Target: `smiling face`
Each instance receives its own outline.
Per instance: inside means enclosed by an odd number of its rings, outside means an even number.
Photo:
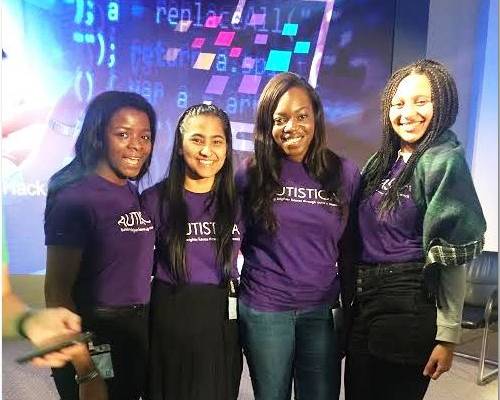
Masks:
[[[413,152],[416,148],[421,140],[425,135],[433,116],[433,109],[431,85],[428,79],[425,75],[412,73],[401,81],[392,100],[389,115],[392,127],[401,140],[401,150],[405,152]]]
[[[125,184],[127,179],[136,177],[140,173],[143,166],[150,155],[152,147],[150,121],[146,113],[133,108],[126,107],[121,109],[114,113],[106,128],[105,135],[105,148],[106,154],[99,162],[96,169],[97,174],[111,182],[121,185]]]
[[[193,192],[207,192],[211,190],[216,176],[223,166],[226,158],[227,150],[227,142],[224,130],[224,125],[220,118],[209,114],[202,114],[190,117],[183,122],[182,133],[182,148],[181,152],[186,165],[185,188]]]
[[[272,135],[275,142],[285,155],[289,159],[296,162],[302,162],[307,153],[315,132],[315,126],[314,111],[312,103],[307,91],[303,88],[299,87],[292,87],[281,97],[273,114],[273,122]]]

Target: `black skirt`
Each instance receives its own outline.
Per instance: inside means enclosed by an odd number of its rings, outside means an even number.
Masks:
[[[242,354],[239,342],[237,320],[228,320],[228,290],[215,285],[188,285],[176,287],[155,280],[152,287],[151,310],[150,375],[148,400],[236,400],[238,396],[242,365]]]

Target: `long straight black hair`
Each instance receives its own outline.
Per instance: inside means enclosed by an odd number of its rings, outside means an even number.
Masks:
[[[258,103],[254,133],[254,145],[255,153],[249,169],[249,182],[246,190],[244,210],[251,224],[259,224],[267,231],[273,233],[277,228],[277,222],[272,209],[273,199],[279,188],[282,154],[272,135],[272,131],[274,123],[273,116],[279,101],[284,94],[292,88],[301,88],[305,90],[312,103],[315,121],[315,129],[313,137],[303,161],[305,167],[310,176],[321,184],[321,188],[327,191],[329,197],[336,201],[344,213],[346,206],[343,197],[341,180],[342,174],[342,166],[340,158],[326,146],[326,127],[322,103],[316,91],[305,79],[294,73],[287,72],[276,75],[266,85],[261,95]]]
[[[222,271],[223,279],[221,284],[225,284],[229,278],[233,262],[232,235],[237,212],[237,198],[233,175],[232,152],[232,137],[229,119],[226,113],[214,105],[198,104],[188,108],[180,117],[175,131],[175,135],[171,158],[167,174],[168,175],[161,184],[161,218],[168,222],[160,233],[160,254],[168,259],[172,275],[177,284],[182,284],[186,282],[189,276],[185,261],[185,248],[188,220],[187,207],[184,196],[184,185],[186,174],[186,166],[182,153],[183,136],[187,122],[194,117],[202,115],[217,117],[222,123],[227,147],[224,165],[216,175],[206,208],[215,207],[216,259]]]
[[[151,154],[144,163],[137,177],[131,178],[138,181],[145,175],[150,165],[156,134],[156,114],[150,103],[138,93],[118,91],[107,91],[98,95],[88,104],[81,129],[75,144],[75,156],[71,162],[53,175],[49,181],[45,215],[46,217],[51,208],[56,194],[63,188],[94,172],[99,161],[106,156],[106,149],[105,132],[110,121],[116,112],[124,108],[131,108],[145,113],[149,119],[151,135]]]
[[[401,146],[400,138],[393,129],[389,116],[391,103],[399,85],[403,79],[412,74],[418,74],[426,76],[430,83],[431,89],[431,99],[433,106],[433,116],[425,134],[415,150],[410,157],[403,171],[395,180],[382,200],[379,212],[382,214],[395,208],[398,203],[398,195],[405,186],[409,184],[418,161],[424,152],[433,145],[443,132],[451,127],[455,121],[458,111],[458,96],[455,81],[449,72],[443,65],[436,61],[428,59],[423,59],[401,68],[393,73],[386,85],[381,98],[382,123],[383,137],[381,146],[364,170],[362,182],[362,196],[366,198],[375,192],[387,176],[396,159]]]

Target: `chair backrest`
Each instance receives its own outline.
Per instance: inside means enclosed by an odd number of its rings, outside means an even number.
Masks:
[[[480,256],[475,259],[467,266],[466,279],[466,289],[465,304],[476,306],[485,306],[488,298],[491,294],[498,286],[498,253],[494,252],[483,252]]]

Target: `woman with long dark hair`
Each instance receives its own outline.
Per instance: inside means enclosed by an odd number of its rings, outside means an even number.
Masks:
[[[326,130],[323,109],[319,96],[307,81],[293,73],[281,73],[272,78],[265,87],[259,99],[254,133],[255,155],[237,175],[238,186],[242,192],[246,231],[242,247],[244,258],[240,287],[239,310],[241,339],[249,368],[256,400],[290,400],[292,380],[296,395],[300,399],[329,400],[338,398],[340,387],[340,347],[332,316],[332,309],[338,307],[340,286],[338,262],[340,258],[339,243],[346,227],[351,199],[359,182],[359,171],[353,163],[338,156],[326,147]]]
[[[138,399],[144,393],[148,344],[148,308],[153,260],[154,232],[152,224],[142,212],[136,185],[132,183],[145,175],[149,166],[156,132],[156,115],[151,105],[140,95],[127,92],[109,91],[96,96],[88,105],[81,130],[76,142],[74,160],[50,178],[45,215],[45,228],[47,251],[47,267],[45,283],[45,295],[47,307],[63,306],[82,315],[82,328],[96,333],[94,363],[107,384],[110,399]],[[62,400],[78,398],[78,382],[81,390],[92,385],[99,375],[96,370],[76,374],[71,367],[53,370],[53,375]]]
[[[346,373],[346,398],[354,400],[385,399],[400,399],[417,400],[423,398],[431,378],[436,379],[451,367],[454,345],[459,342],[462,310],[465,292],[465,264],[481,253],[485,222],[461,145],[451,129],[458,111],[457,89],[453,78],[443,65],[433,60],[421,60],[396,71],[389,80],[382,95],[383,138],[381,147],[369,160],[363,172],[361,199],[358,212],[359,240],[362,246],[357,272],[353,327],[349,339]]]
[[[151,356],[149,398],[153,400],[237,400],[242,366],[242,356],[238,338],[235,297],[237,284],[236,258],[240,247],[241,229],[232,165],[232,140],[229,119],[223,111],[214,105],[198,104],[187,109],[181,116],[178,123],[167,178],[143,193],[142,200],[151,217],[157,233],[155,267],[151,304],[152,316]]]

